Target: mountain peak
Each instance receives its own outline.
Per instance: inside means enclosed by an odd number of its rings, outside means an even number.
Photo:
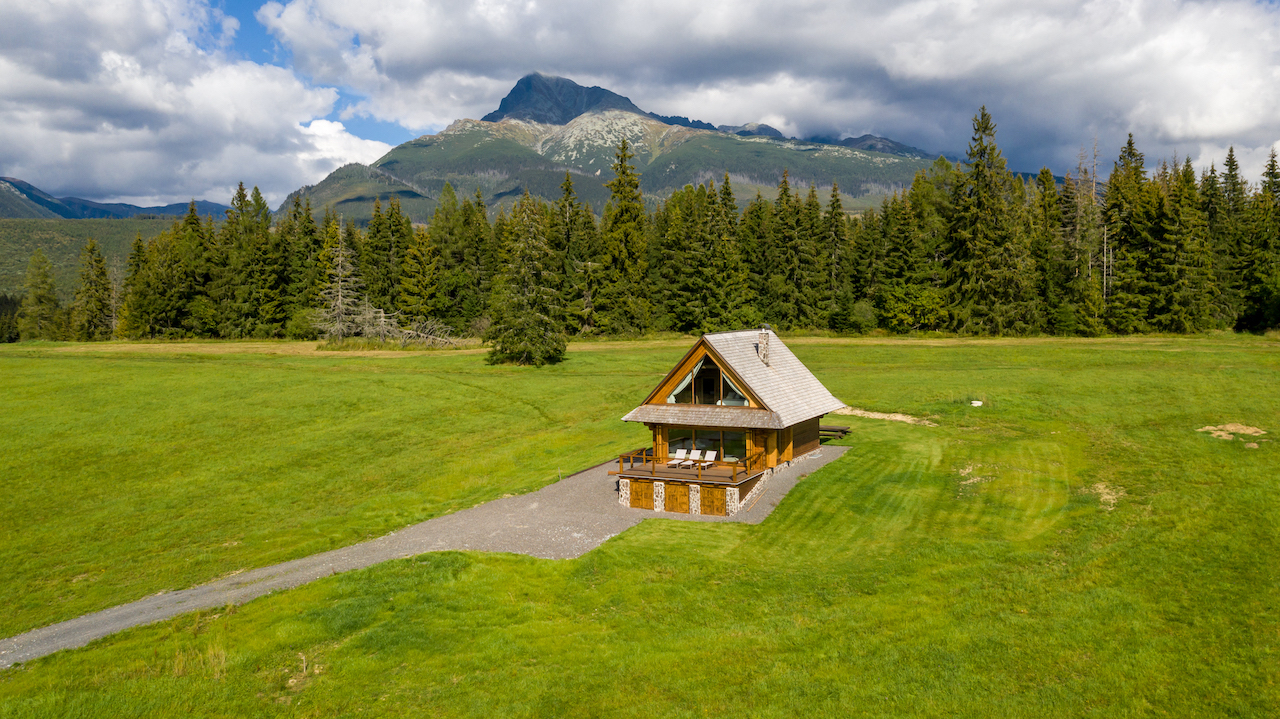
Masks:
[[[627,98],[600,87],[584,87],[569,79],[535,72],[522,77],[501,102],[498,110],[482,117],[483,121],[494,122],[507,118],[520,119],[547,124],[564,125],[579,116],[591,112],[607,110],[620,110],[642,115],[646,114]]]

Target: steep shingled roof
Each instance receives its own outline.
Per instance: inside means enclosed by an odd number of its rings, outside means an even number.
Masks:
[[[842,408],[845,404],[834,397],[808,369],[791,352],[776,335],[769,331],[769,364],[765,365],[758,354],[759,330],[747,330],[704,335],[701,341],[705,341],[721,368],[730,371],[748,385],[745,389],[764,405],[763,409],[706,405],[666,404],[643,404],[622,418],[626,421],[702,426],[782,429]]]

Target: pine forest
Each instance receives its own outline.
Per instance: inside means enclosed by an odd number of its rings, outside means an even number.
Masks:
[[[775,199],[754,198],[740,205],[728,178],[679,190],[647,212],[626,141],[618,147],[609,201],[598,218],[576,197],[571,174],[566,174],[560,198],[550,203],[526,194],[510,211],[492,216],[481,196],[458,198],[447,185],[429,224],[414,227],[395,200],[377,206],[363,229],[297,200],[275,218],[259,191],[239,187],[224,221],[198,217],[194,203],[186,216],[150,242],[135,241],[120,281],[113,282],[95,242],[85,246],[73,302],[60,306],[47,259],[38,251],[32,255],[23,298],[0,297],[0,338],[91,340],[111,338],[360,338],[419,343],[480,336],[491,344],[493,360],[537,364],[558,360],[568,337],[709,332],[770,324],[779,330],[806,331],[1086,336],[1221,330],[1260,331],[1280,326],[1280,171],[1274,151],[1259,183],[1244,178],[1232,151],[1222,167],[1194,168],[1189,160],[1148,163],[1130,136],[1106,178],[1082,159],[1076,171],[1057,179],[1047,168],[1026,180],[1010,171],[995,141],[996,127],[985,108],[976,116],[966,158],[957,164],[940,158],[905,190],[859,216],[843,212],[838,188],[793,187],[784,173]]]

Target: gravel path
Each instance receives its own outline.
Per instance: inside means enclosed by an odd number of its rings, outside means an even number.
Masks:
[[[78,647],[127,628],[148,624],[187,612],[243,603],[271,592],[292,588],[330,575],[433,551],[461,550],[518,553],[549,559],[576,558],[645,519],[658,518],[688,521],[761,523],[800,478],[842,455],[847,447],[826,447],[774,475],[757,502],[732,518],[677,514],[634,509],[617,504],[616,479],[607,473],[616,463],[606,463],[564,479],[530,494],[505,498],[405,528],[381,538],[263,568],[245,571],[206,585],[164,593],[0,640],[0,669],[64,649]]]

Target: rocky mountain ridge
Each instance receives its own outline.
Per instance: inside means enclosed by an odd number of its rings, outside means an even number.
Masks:
[[[776,129],[760,123],[714,128],[700,121],[659,116],[643,111],[628,99],[599,87],[584,88],[569,80],[534,73],[521,79],[496,110],[480,119],[458,119],[436,135],[425,135],[400,145],[370,165],[347,165],[314,186],[303,187],[288,199],[307,197],[318,214],[326,205],[357,224],[370,218],[375,200],[397,198],[405,212],[417,222],[427,221],[446,182],[463,198],[478,194],[491,209],[510,204],[525,191],[548,200],[559,196],[566,172],[572,176],[578,196],[598,213],[603,210],[616,149],[623,137],[631,144],[646,201],[655,206],[671,192],[687,184],[721,180],[728,174],[744,203],[758,192],[770,198],[785,170],[797,188],[812,184],[827,191],[837,182],[850,209],[877,205],[882,196],[907,186],[916,172],[927,165],[922,153],[888,139],[865,136],[852,142],[827,143],[786,138]]]
[[[179,216],[185,214],[189,203],[178,203],[162,206],[144,207],[123,203],[100,203],[73,197],[57,198],[24,181],[14,178],[0,177],[0,218],[27,219],[111,219],[132,218],[140,215]],[[220,217],[228,209],[225,205],[204,201],[197,201],[197,208],[202,215],[213,214]]]

